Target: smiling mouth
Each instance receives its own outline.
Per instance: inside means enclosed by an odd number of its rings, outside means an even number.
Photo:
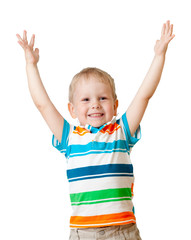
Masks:
[[[89,114],[88,117],[97,118],[99,118],[103,116],[105,114],[101,113],[96,113],[92,114]]]

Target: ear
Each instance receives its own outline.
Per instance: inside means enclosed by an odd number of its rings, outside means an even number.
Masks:
[[[114,105],[114,116],[117,116],[117,112],[118,104],[118,100],[116,98]]]
[[[69,102],[68,105],[68,109],[72,118],[74,118],[74,119],[78,117],[76,116],[74,106],[73,104]]]

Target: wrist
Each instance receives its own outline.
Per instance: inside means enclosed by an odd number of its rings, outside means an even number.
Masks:
[[[166,55],[166,51],[165,53],[157,54],[156,52],[154,58],[161,59],[165,59]]]
[[[32,68],[30,67],[34,68],[37,68],[37,63],[26,62],[26,68]]]
[[[167,47],[162,51],[157,51],[156,49],[155,54],[157,56],[165,57],[167,51]]]

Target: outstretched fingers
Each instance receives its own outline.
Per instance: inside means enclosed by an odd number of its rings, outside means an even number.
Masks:
[[[170,26],[169,24],[169,28],[167,33],[168,41],[169,43],[175,36],[173,33],[173,24],[171,24]]]
[[[173,34],[173,23],[170,27],[170,33],[171,41],[175,36],[175,34]]]
[[[166,21],[167,22],[163,24],[161,32],[161,36],[160,40],[157,40],[156,42],[155,49],[155,53],[158,55],[165,54],[169,43],[175,36],[173,33],[173,24],[170,24],[170,20]]]
[[[169,20],[166,22],[165,35],[168,35],[169,34],[170,26],[170,21]]]
[[[29,45],[33,50],[35,39],[35,35],[33,34],[30,41]]]
[[[27,63],[30,63],[37,64],[37,63],[39,60],[39,49],[37,48],[34,49],[35,39],[35,35],[33,34],[30,40],[30,43],[28,43],[27,36],[27,31],[24,31],[23,34],[23,38],[18,34],[16,34],[17,38],[18,38],[18,42],[23,49],[25,53],[25,58]]]
[[[23,49],[27,46],[25,45],[28,45],[27,36],[27,34],[25,30],[23,33],[23,38],[18,34],[16,34],[17,38],[18,38],[18,42],[21,46]]]
[[[169,20],[165,23],[164,23],[162,28],[161,35],[162,36],[168,35],[170,27],[170,21]]]
[[[33,50],[34,45],[35,41],[35,35],[33,34],[31,38],[29,45],[28,43],[27,36],[27,32],[25,29],[23,32],[23,38],[18,34],[16,34],[17,38],[18,38],[18,42],[23,49],[27,48],[28,47]]]
[[[173,25],[172,23],[171,25],[169,20],[164,24],[163,25],[161,33],[161,37],[166,39],[167,42],[170,42],[175,36],[173,33]]]
[[[18,42],[23,49],[25,48],[25,46],[23,40],[19,34],[16,34],[17,38],[18,38]]]
[[[161,32],[161,36],[165,35],[166,25],[167,24],[163,24],[162,31]]]
[[[23,32],[23,40],[27,43],[28,43],[27,38],[27,31],[25,29]]]

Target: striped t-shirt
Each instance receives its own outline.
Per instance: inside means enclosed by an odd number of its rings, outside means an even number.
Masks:
[[[134,182],[133,167],[130,158],[130,151],[135,144],[140,138],[140,126],[132,137],[131,136],[126,116],[125,114],[118,120],[115,118],[110,122],[98,128],[87,125],[84,127],[70,125],[65,119],[61,143],[53,136],[52,145],[67,157],[67,176],[69,183],[70,198],[73,211],[73,213],[70,219],[70,228],[79,228],[102,227],[114,225],[121,225],[131,223],[135,223],[136,221],[133,209],[132,196],[133,198],[133,186]]]

